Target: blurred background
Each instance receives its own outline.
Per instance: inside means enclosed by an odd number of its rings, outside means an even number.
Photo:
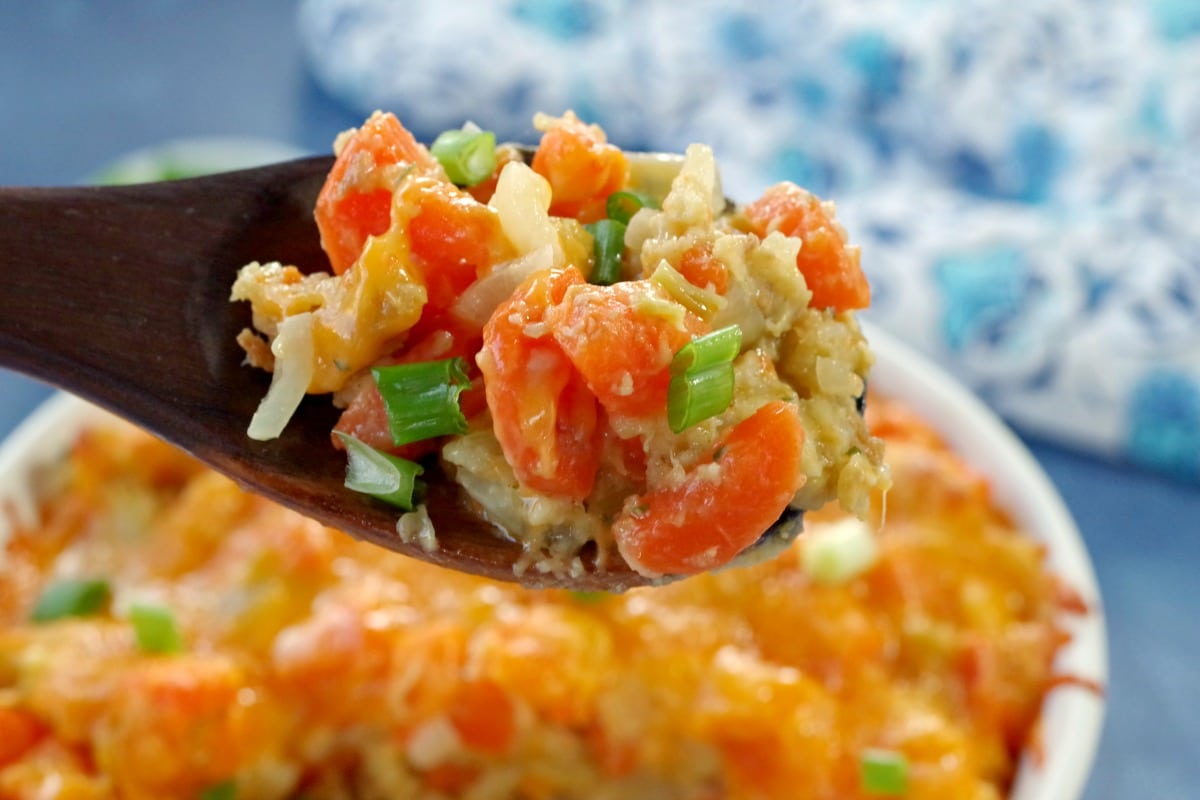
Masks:
[[[1200,3],[1195,0],[808,0],[760,3],[545,0],[422,4],[376,0],[220,0],[0,2],[0,185],[48,185],[172,175],[329,151],[334,136],[376,108],[392,109],[425,142],[468,119],[510,140],[533,140],[532,113],[573,108],[627,149],[680,150],[694,140],[714,145],[729,195],[750,200],[768,184],[788,178],[838,202],[840,217],[862,249],[876,298],[867,318],[933,357],[1012,422],[1064,495],[1093,555],[1107,607],[1112,663],[1110,714],[1087,798],[1191,797],[1200,781],[1193,743],[1200,737],[1200,684],[1192,675],[1200,654],[1200,580],[1200,291]],[[0,434],[12,429],[50,390],[0,370]]]

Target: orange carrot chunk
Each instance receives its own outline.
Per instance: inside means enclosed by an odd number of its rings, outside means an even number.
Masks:
[[[800,459],[805,434],[795,405],[782,401],[769,402],[729,432],[708,459],[703,459],[686,475],[681,483],[631,498],[611,529],[620,553],[633,568],[652,574],[694,574],[721,567],[753,543],[779,518],[804,480]]]
[[[450,708],[449,718],[463,742],[470,748],[483,753],[502,755],[513,742],[516,732],[516,720],[513,702],[503,688],[496,683],[485,679],[467,682],[462,685]]]
[[[584,285],[567,293],[563,300],[549,311],[546,318],[553,336],[608,413],[615,416],[649,417],[663,414],[666,408],[671,356],[695,335],[704,332],[703,322],[686,313],[683,326],[646,309],[648,298],[660,297],[666,303],[665,294],[649,281],[628,281],[606,286]]]
[[[550,208],[551,215],[575,218],[585,223],[605,218],[607,197],[626,186],[629,171],[628,160],[620,149],[608,143],[605,134],[598,126],[585,124],[569,112],[545,132],[532,161],[532,168],[550,182],[553,198]]]
[[[357,259],[368,236],[383,234],[390,225],[390,207],[394,187],[388,184],[381,169],[395,165],[410,165],[417,169],[440,174],[440,167],[430,154],[391,113],[375,112],[361,127],[349,134],[318,196],[314,214],[322,245],[336,274],[344,273]]]
[[[494,431],[506,457],[521,484],[536,491],[578,499],[586,497],[593,487],[602,452],[598,402],[554,338],[536,334],[544,326],[547,310],[562,300],[569,287],[585,283],[582,274],[574,268],[536,273],[525,281],[509,299],[500,305],[484,328],[483,347],[477,359],[483,374],[488,407],[492,410]]]
[[[797,259],[797,265],[813,295],[811,303],[814,308],[827,308],[838,312],[866,308],[870,303],[870,287],[861,268],[858,248],[848,246],[844,234],[817,197],[793,184],[781,183],[767,190],[762,197],[744,209],[744,214],[755,233],[762,237],[773,231],[801,239],[802,243]]]
[[[515,252],[503,233],[498,216],[494,209],[476,200],[469,194],[444,181],[422,179],[412,183],[412,190],[404,193],[405,201],[414,205],[407,223],[411,254],[419,267],[428,293],[426,315],[431,310],[446,311],[466,289],[493,266],[514,256]]]
[[[47,732],[47,728],[37,717],[25,711],[0,705],[0,768],[16,762],[32,749]]]

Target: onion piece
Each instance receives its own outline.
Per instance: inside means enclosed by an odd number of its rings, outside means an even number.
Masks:
[[[555,265],[554,249],[549,244],[543,245],[524,255],[496,266],[486,275],[467,288],[452,304],[450,312],[454,317],[476,329],[482,329],[499,305],[510,297],[525,279],[537,272],[550,269]]]
[[[853,579],[869,570],[879,558],[879,545],[872,530],[861,520],[851,517],[807,530],[802,538],[802,569],[815,582],[827,584],[841,584]]]
[[[548,181],[522,162],[509,162],[502,169],[489,205],[497,212],[502,229],[517,251],[524,254],[546,245],[554,247],[556,259],[562,259],[562,249],[557,228],[549,216],[549,209],[552,197],[552,190]]]
[[[629,167],[629,181],[630,185],[660,200],[669,192],[672,183],[682,167],[684,159],[682,154],[653,152],[625,152]]]
[[[310,311],[286,317],[280,324],[271,348],[275,361],[271,384],[252,418],[246,433],[250,438],[261,441],[277,438],[293,415],[307,392],[314,373],[315,348],[313,338],[314,317]]]

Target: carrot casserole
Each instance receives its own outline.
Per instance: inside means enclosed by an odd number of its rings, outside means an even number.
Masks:
[[[776,559],[613,595],[534,590],[448,571],[364,544],[250,494],[147,435],[119,424],[87,430],[63,461],[39,476],[43,500],[37,524],[17,528],[4,547],[0,587],[0,798],[20,800],[350,798],[831,798],[905,797],[992,800],[1005,796],[1018,756],[1034,734],[1039,705],[1055,680],[1050,662],[1065,637],[1056,623],[1069,597],[1045,568],[1043,547],[1022,535],[989,497],[988,485],[909,410],[874,395],[867,404],[867,420],[887,444],[893,479],[884,524],[878,491],[863,522],[831,506],[808,516],[805,532]]]

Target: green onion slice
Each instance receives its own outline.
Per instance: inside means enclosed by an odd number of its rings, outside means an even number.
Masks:
[[[610,219],[627,225],[634,215],[643,207],[658,208],[658,202],[651,196],[647,194],[630,190],[616,191],[608,196],[606,203],[606,215]]]
[[[413,499],[418,477],[424,472],[420,464],[388,454],[371,447],[355,437],[335,431],[336,435],[346,448],[348,459],[345,486],[351,490],[370,495],[407,511],[413,510]]]
[[[209,787],[201,792],[199,796],[199,800],[235,800],[237,795],[235,781],[228,780]]]
[[[133,628],[138,646],[144,653],[172,653],[181,651],[183,643],[173,613],[168,609],[160,606],[144,604],[135,604],[129,608],[129,620]]]
[[[671,374],[677,375],[695,371],[700,371],[716,365],[731,363],[740,352],[742,333],[738,325],[730,325],[696,338],[685,345],[675,354],[670,366]]]
[[[386,408],[391,436],[396,446],[445,435],[465,433],[469,427],[458,403],[461,392],[470,386],[465,360],[459,357],[437,361],[376,367],[371,370]]]
[[[624,223],[610,219],[604,219],[584,226],[593,236],[594,265],[588,277],[589,282],[599,285],[610,285],[620,280],[626,228]]]
[[[802,541],[801,558],[802,570],[817,583],[831,584],[845,583],[868,571],[879,559],[879,546],[874,533],[863,521],[853,517],[848,517],[840,521],[807,527]]]
[[[668,422],[673,432],[678,433],[727,409],[734,398],[734,371],[732,362],[741,350],[741,329],[736,325],[731,325],[693,339],[676,353],[670,365],[671,378],[668,389]]]
[[[438,136],[430,148],[430,152],[441,164],[450,180],[458,186],[475,186],[493,175],[497,162],[495,134],[491,132],[464,128],[445,131]]]
[[[907,790],[909,766],[904,754],[896,751],[879,748],[870,748],[863,751],[860,756],[860,774],[862,787],[867,794],[886,796],[898,796],[904,794]]]
[[[570,596],[576,601],[583,604],[589,604],[601,602],[608,596],[608,592],[596,591],[570,590]]]
[[[62,580],[52,583],[45,588],[36,603],[30,618],[34,623],[42,623],[69,617],[89,616],[101,612],[111,600],[111,589],[106,581],[99,579],[84,579],[82,580]]]
[[[728,408],[734,396],[734,368],[731,362],[721,362],[702,369],[672,375],[668,388],[667,417],[672,431],[678,433],[704,420],[719,414]]]

